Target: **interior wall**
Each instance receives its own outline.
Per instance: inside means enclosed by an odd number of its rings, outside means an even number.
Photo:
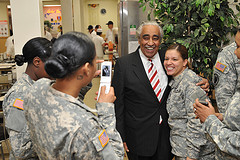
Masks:
[[[42,4],[43,2],[43,5],[60,5],[60,0],[47,1],[43,0]]]
[[[0,2],[0,20],[6,20],[8,21],[7,9],[7,5],[11,4],[9,3],[11,2]],[[0,37],[0,53],[4,53],[6,50],[5,44],[7,37]]]
[[[114,28],[118,26],[117,21],[117,14],[118,12],[117,7],[119,0],[84,0],[84,7],[83,7],[85,15],[84,16],[84,29],[82,32],[86,33],[88,32],[87,28],[89,24],[90,26],[89,19],[89,17],[88,12],[89,14],[88,8],[88,4],[99,4],[99,6],[97,8],[99,15],[99,17],[98,22],[97,22],[93,24],[90,24],[94,26],[98,23],[101,25],[103,32],[103,34],[107,34],[106,33],[108,29],[106,23],[111,20],[114,24]],[[101,15],[100,10],[104,8],[105,10],[106,8],[106,14],[102,14]]]

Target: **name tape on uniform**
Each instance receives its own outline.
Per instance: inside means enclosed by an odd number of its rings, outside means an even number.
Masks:
[[[23,105],[23,100],[16,98],[16,100],[14,102],[13,107],[15,107],[19,109],[24,110]]]
[[[222,73],[226,67],[227,66],[219,62],[217,62],[215,66],[215,68],[221,71]]]
[[[99,138],[98,136],[100,142],[103,148],[108,142],[109,140],[109,138],[107,134],[105,128],[100,135],[99,134]]]

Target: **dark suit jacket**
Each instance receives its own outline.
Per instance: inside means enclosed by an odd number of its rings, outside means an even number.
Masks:
[[[143,156],[152,156],[156,152],[157,148],[161,146],[161,154],[164,160],[171,159],[171,148],[169,139],[170,129],[168,125],[168,114],[166,108],[166,101],[170,91],[170,87],[168,85],[162,98],[161,102],[159,102],[156,96],[145,71],[138,50],[128,55],[122,57],[117,61],[112,82],[112,86],[114,87],[116,98],[115,104],[116,120],[117,120],[116,127],[120,134],[124,142],[126,142],[130,152]],[[162,64],[163,64],[165,53],[165,51],[159,51]],[[162,116],[163,120],[161,124],[159,125],[160,114]],[[159,146],[159,140],[160,142],[161,145]],[[171,79],[169,76],[169,80]]]

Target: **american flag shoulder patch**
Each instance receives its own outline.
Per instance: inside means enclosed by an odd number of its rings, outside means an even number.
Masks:
[[[100,142],[102,146],[102,147],[106,146],[107,142],[108,144],[109,138],[107,134],[105,128],[99,136],[98,137]]]
[[[24,110],[23,105],[23,100],[16,98],[13,104],[13,107],[15,107],[19,109]]]
[[[226,67],[227,66],[219,62],[217,62],[215,66],[215,68],[222,72],[225,70]]]

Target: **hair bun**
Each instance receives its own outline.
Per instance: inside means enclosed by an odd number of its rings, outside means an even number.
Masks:
[[[69,65],[70,61],[66,56],[62,54],[58,54],[57,57],[56,57],[58,62],[62,64],[62,65],[67,67]]]
[[[49,76],[50,76],[54,78],[62,78],[68,73],[69,59],[65,56],[61,54],[58,54],[60,55],[56,55],[58,56],[52,59],[47,60],[45,64],[45,69]]]
[[[22,66],[26,61],[23,55],[15,55],[15,61],[18,66]]]

